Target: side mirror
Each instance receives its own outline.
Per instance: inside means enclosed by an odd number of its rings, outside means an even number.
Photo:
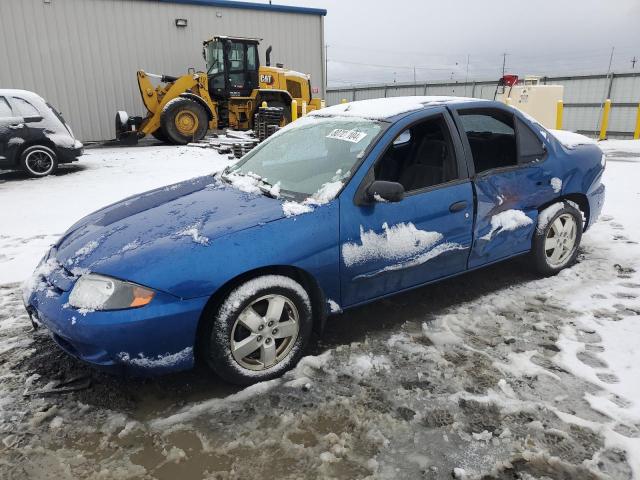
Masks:
[[[374,181],[369,186],[366,191],[367,196],[369,201],[376,202],[400,202],[404,197],[405,190],[402,184],[396,182],[382,181]]]
[[[35,123],[39,122],[43,120],[43,117],[41,116],[24,116],[23,119],[25,123]]]

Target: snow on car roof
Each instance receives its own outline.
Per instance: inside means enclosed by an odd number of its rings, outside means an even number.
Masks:
[[[42,99],[42,97],[34,92],[20,89],[0,89],[0,96],[15,96],[27,98],[35,98]]]
[[[472,101],[483,101],[479,99],[465,97],[443,96],[409,96],[405,97],[396,97],[372,99],[357,101],[335,105],[311,112],[310,115],[317,116],[327,116],[356,117],[377,120],[386,119],[398,115],[421,109],[428,105],[432,105]]]

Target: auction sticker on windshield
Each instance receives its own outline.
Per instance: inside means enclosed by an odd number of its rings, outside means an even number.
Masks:
[[[354,143],[357,143],[367,136],[367,133],[356,130],[335,129],[326,136],[326,138],[338,139]]]

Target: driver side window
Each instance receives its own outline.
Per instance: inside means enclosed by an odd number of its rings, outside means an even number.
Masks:
[[[406,192],[412,192],[452,181],[458,178],[458,167],[453,145],[445,119],[442,115],[438,115],[408,128],[397,136],[374,168],[375,180],[390,181],[402,184]]]

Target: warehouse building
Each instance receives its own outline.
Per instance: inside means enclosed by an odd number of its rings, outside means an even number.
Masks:
[[[216,35],[223,35],[261,38],[260,59],[264,65],[266,47],[273,45],[272,61],[294,70],[310,74],[314,96],[323,97],[325,93],[324,22],[326,10],[309,8],[223,0],[0,0],[0,88],[19,88],[37,92],[60,110],[72,126],[78,138],[84,141],[96,141],[114,138],[114,119],[116,111],[124,110],[141,116],[144,112],[136,78],[137,70],[174,76],[186,73],[188,68],[203,70],[202,42]]]

